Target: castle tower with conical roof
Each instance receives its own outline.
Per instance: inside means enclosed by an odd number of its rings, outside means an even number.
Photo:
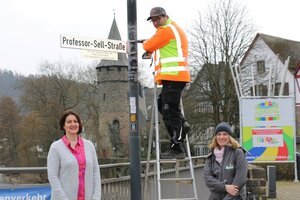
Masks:
[[[128,145],[129,137],[129,106],[128,97],[129,93],[128,76],[128,61],[126,53],[118,53],[118,60],[102,60],[96,67],[97,71],[99,95],[99,116],[100,150],[100,157],[105,158],[128,158],[129,144]],[[121,38],[115,18],[114,18],[108,38],[114,40],[121,40]]]

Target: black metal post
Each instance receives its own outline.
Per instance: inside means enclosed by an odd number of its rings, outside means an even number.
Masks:
[[[268,198],[276,198],[276,166],[267,166],[267,170],[268,182]]]
[[[136,4],[136,0],[127,0],[127,9],[128,31],[128,51],[129,71],[128,75],[129,83],[129,92],[130,114],[129,118],[130,122],[130,166],[131,188],[131,200],[142,200],[141,189],[141,169],[140,146],[140,141],[138,121],[138,109],[139,101],[138,103],[139,92],[138,72],[137,45],[137,19]]]

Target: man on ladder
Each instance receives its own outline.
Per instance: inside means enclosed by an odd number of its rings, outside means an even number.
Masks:
[[[162,7],[153,7],[150,12],[150,16],[146,19],[151,21],[156,29],[156,33],[149,39],[143,42],[143,47],[146,52],[153,53],[154,51],[155,71],[155,80],[158,85],[162,85],[161,93],[158,98],[158,110],[162,115],[165,126],[171,138],[170,151],[161,154],[161,158],[166,159],[171,159],[173,158],[182,159],[186,157],[186,152],[184,142],[186,135],[190,129],[190,127],[182,113],[180,106],[181,94],[186,84],[190,82],[190,75],[188,67],[188,43],[186,35],[182,29],[173,21],[169,17],[166,12]]]

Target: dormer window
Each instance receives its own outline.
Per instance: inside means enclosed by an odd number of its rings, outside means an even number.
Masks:
[[[261,60],[257,61],[257,72],[258,74],[262,74],[265,73],[265,61],[264,60]]]

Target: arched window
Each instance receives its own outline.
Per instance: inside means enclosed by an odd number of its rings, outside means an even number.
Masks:
[[[113,123],[113,127],[117,134],[118,133],[119,135],[120,129],[120,124],[119,120],[114,120]]]

